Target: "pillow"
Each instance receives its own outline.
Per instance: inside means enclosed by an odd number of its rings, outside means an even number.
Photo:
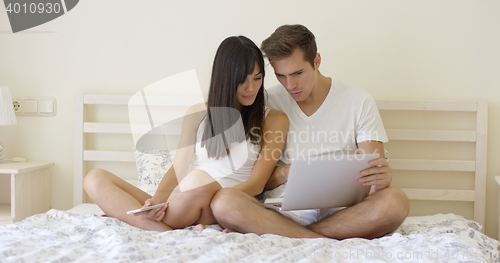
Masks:
[[[158,186],[164,175],[172,165],[175,151],[171,151],[154,147],[138,147],[134,149],[134,155],[136,160],[136,164],[138,175],[138,188],[153,196],[157,190]]]

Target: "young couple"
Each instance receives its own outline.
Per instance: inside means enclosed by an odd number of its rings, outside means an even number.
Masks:
[[[401,190],[390,187],[392,169],[383,157],[370,162],[372,168],[361,171],[360,184],[371,186],[374,192],[357,205],[335,212],[329,209],[283,212],[279,212],[266,208],[254,197],[265,190],[284,187],[288,176],[290,160],[302,152],[321,151],[346,151],[357,148],[367,153],[384,153],[383,144],[387,139],[376,105],[368,93],[335,79],[320,74],[321,57],[317,50],[314,35],[303,25],[286,25],[280,27],[267,39],[262,42],[261,49],[269,60],[281,85],[268,89],[266,100],[263,82],[265,73],[263,55],[257,46],[248,38],[241,36],[227,38],[219,45],[214,61],[207,105],[195,105],[188,110],[188,114],[199,117],[185,118],[180,142],[184,147],[178,149],[172,166],[164,176],[154,196],[149,195],[109,172],[99,169],[91,170],[84,179],[84,189],[107,215],[117,218],[131,225],[148,230],[163,231],[197,225],[195,229],[202,230],[206,224],[218,223],[228,231],[262,234],[268,233],[297,238],[327,237],[337,239],[356,237],[373,238],[382,236],[395,230],[407,216],[410,202]],[[342,140],[316,139],[310,138],[299,141],[297,137],[285,141],[286,132],[296,134],[311,130],[353,135],[351,139]],[[237,132],[224,132],[233,130],[235,120],[226,122],[227,114],[210,111],[221,107],[235,109],[240,113],[244,136],[238,136]],[[136,215],[127,215],[126,211],[161,203],[166,201],[167,205]],[[237,170],[230,165],[236,156],[248,156]],[[283,165],[276,166],[280,158]],[[214,136],[223,133],[227,136]]]

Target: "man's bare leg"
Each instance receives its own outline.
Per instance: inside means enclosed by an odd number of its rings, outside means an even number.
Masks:
[[[212,211],[219,224],[225,228],[233,230],[242,233],[271,234],[275,234],[289,237],[300,238],[316,238],[324,236],[308,229],[288,219],[276,212],[266,208],[256,199],[241,191],[230,188],[223,188],[217,192],[212,201],[211,205]]]
[[[273,211],[266,208],[254,198],[238,190],[227,188],[219,191],[212,201],[211,206],[217,221],[224,227],[241,233],[274,234],[290,237],[301,238],[328,237],[338,239],[343,239],[351,237],[373,238],[381,236],[394,230],[398,227],[407,215],[409,207],[409,202],[405,194],[400,189],[392,188],[381,190],[368,197],[364,201],[357,205],[339,212],[317,223],[311,225],[307,229]]]
[[[407,216],[409,208],[409,202],[404,192],[397,188],[385,188],[374,193],[366,198],[360,203],[352,207],[344,209],[321,221],[308,226],[308,228],[316,232],[338,240],[349,238],[357,237],[370,239],[380,237],[395,230]]]

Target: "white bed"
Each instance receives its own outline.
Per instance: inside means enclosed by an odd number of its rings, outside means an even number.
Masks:
[[[94,167],[104,167],[132,181],[137,178],[134,155],[132,151],[134,145],[127,116],[127,105],[131,96],[76,94],[75,99],[75,138],[74,207],[68,211],[52,210],[0,228],[0,262],[134,262],[141,261],[184,262],[188,261],[207,262],[382,262],[390,261],[421,262],[500,262],[498,251],[499,242],[483,234],[482,226],[485,219],[486,147],[487,104],[481,101],[377,101],[390,141],[385,147],[391,152],[390,164],[394,169],[394,184],[404,189],[417,208],[394,233],[373,240],[355,238],[341,241],[327,239],[295,239],[272,235],[241,234],[237,233],[224,234],[218,225],[211,226],[202,232],[195,232],[189,228],[162,233],[144,231],[111,218],[100,216],[102,211],[86,197],[82,189],[82,178],[88,170]],[[464,143],[472,158],[464,159],[453,154],[443,157],[441,153],[428,154],[424,157],[441,157],[436,159],[417,158],[402,153],[412,142],[417,142],[419,147],[427,147],[426,141],[435,146],[440,143]],[[399,174],[413,173],[426,178],[424,173],[444,173],[459,172],[457,178],[472,176],[463,183],[466,187],[436,189],[431,181],[431,187],[425,187],[408,179],[400,180]],[[473,121],[472,126],[453,127],[449,130],[429,128],[424,119],[439,117]],[[418,207],[423,199],[448,204],[466,202],[471,204],[455,211],[441,210],[430,215],[426,209],[419,211]],[[186,106],[181,102],[193,102],[191,97],[180,97],[175,100],[177,110]],[[432,121],[440,125],[451,126],[446,122]],[[171,136],[178,136],[178,129],[173,129]],[[421,121],[407,121],[416,118]],[[454,205],[444,206],[454,209]]]

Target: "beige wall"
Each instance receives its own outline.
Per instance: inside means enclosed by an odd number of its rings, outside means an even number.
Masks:
[[[21,156],[33,161],[54,161],[52,188],[52,207],[66,210],[72,206],[73,128],[73,93],[88,93],[132,94],[151,83],[168,76],[191,69],[196,69],[202,86],[207,86],[213,54],[220,41],[228,35],[245,34],[258,44],[278,26],[287,23],[303,23],[316,34],[322,58],[321,71],[326,75],[338,78],[356,85],[372,93],[376,99],[427,99],[472,100],[483,99],[489,101],[488,175],[487,198],[487,235],[497,237],[498,190],[492,176],[500,174],[499,149],[500,118],[500,33],[500,1],[440,0],[410,1],[389,0],[369,1],[314,1],[316,5],[300,1],[277,0],[271,1],[153,1],[83,0],[69,13],[57,19],[27,31],[14,34],[10,33],[10,26],[2,4],[0,8],[0,85],[10,86],[14,96],[53,96],[57,98],[58,110],[56,117],[19,117],[17,126],[0,127],[0,139],[7,149],[7,157]],[[273,84],[277,82],[270,73],[265,82]]]

